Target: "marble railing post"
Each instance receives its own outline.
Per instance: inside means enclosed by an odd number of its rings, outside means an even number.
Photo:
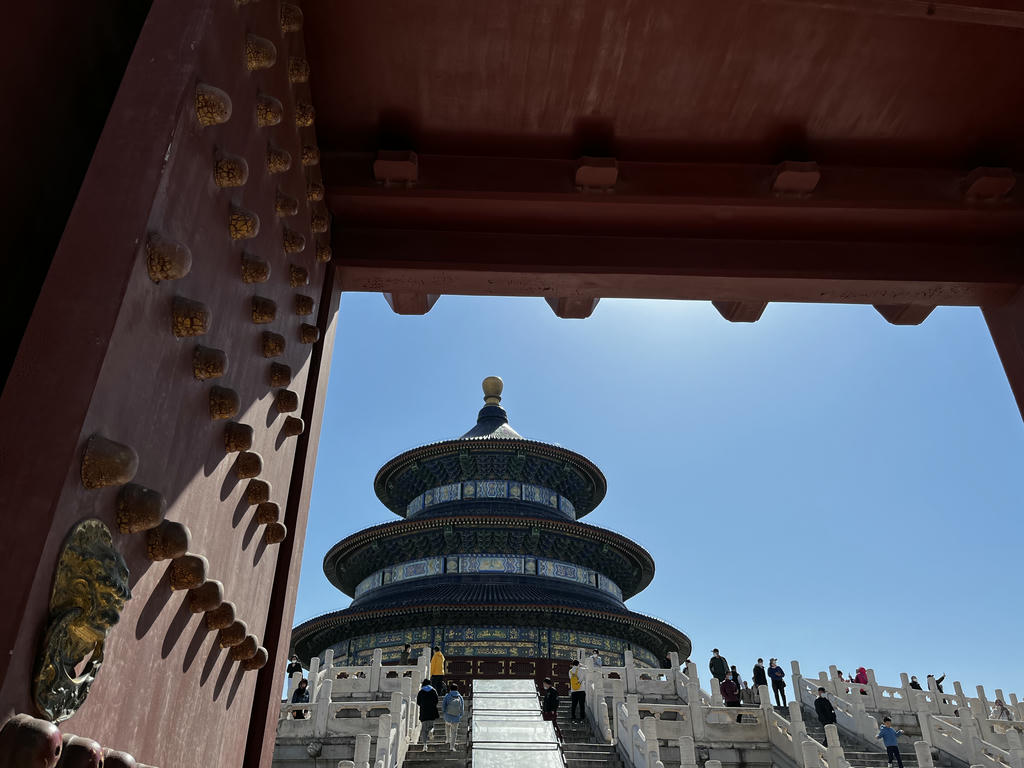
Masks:
[[[975,713],[978,718],[982,720],[988,720],[991,715],[992,707],[987,698],[983,685],[977,685],[976,690],[978,695],[979,705],[979,710]]]
[[[908,711],[913,711],[913,707],[911,703],[912,699],[912,694],[916,690],[910,687],[910,676],[906,673],[900,673],[901,686],[904,698],[905,706]]]
[[[912,709],[917,717],[923,740],[929,743],[934,743],[934,739],[931,729],[931,712],[929,704],[927,700],[928,695],[922,691],[912,691],[911,704]]]
[[[836,665],[829,665],[829,679],[831,686],[821,685],[833,691],[840,694],[843,692],[840,688],[840,683],[843,683],[839,678],[839,671]]]
[[[378,720],[378,727],[376,757],[377,764],[383,763],[386,768],[392,768],[393,764],[391,760],[391,737],[392,719],[389,712],[380,716]]]
[[[327,675],[330,675],[333,666],[334,650],[330,648],[324,652],[324,660],[321,668],[326,672]]]
[[[915,741],[914,747],[919,768],[933,768],[934,764],[930,746],[927,741]]]
[[[803,765],[802,748],[803,742],[809,739],[803,719],[801,706],[799,700],[796,699],[789,701],[788,706],[790,717],[790,732],[794,752],[793,757],[797,765]],[[760,686],[763,698],[767,701],[767,686]],[[772,710],[770,703],[766,710],[766,715],[768,714],[767,710]]]
[[[868,686],[867,690],[869,702],[872,709],[877,709],[881,703],[881,697],[878,690],[876,677],[873,668],[867,668],[866,672],[868,680]]]
[[[1008,751],[1010,755],[1011,768],[1024,768],[1024,746],[1020,735],[1016,729],[1010,728],[1006,733],[1008,745]]]
[[[624,651],[624,670],[626,681],[626,689],[627,693],[638,693],[638,676],[633,654],[631,650],[628,649]]]
[[[855,720],[857,728],[861,735],[865,735],[869,739],[874,739],[878,732],[879,728],[877,720],[866,712],[865,703],[865,696],[860,696],[859,691],[851,695],[853,703]]]
[[[369,688],[370,692],[376,692],[380,691],[380,685],[382,674],[382,649],[376,648],[373,652],[371,667],[369,675]]]
[[[722,768],[722,764],[721,761],[715,760],[708,760],[705,764],[705,768]]]
[[[1016,693],[1011,693],[1009,697],[1010,708],[1015,712],[1014,718],[1017,720],[1024,720],[1024,703],[1019,702]]]
[[[646,738],[647,752],[647,765],[652,768],[660,762],[660,748],[657,736],[657,721],[652,715],[640,721],[640,727]]]
[[[311,702],[316,700],[317,692],[319,691],[320,681],[319,671],[320,669],[320,661],[319,657],[313,657],[310,662],[308,673],[308,686]]]
[[[691,768],[697,765],[696,759],[695,742],[692,736],[683,736],[679,739],[680,761],[680,768]]]
[[[327,723],[330,716],[331,697],[333,681],[328,675],[320,687],[313,710],[314,726],[314,736],[321,737],[327,734]]]
[[[337,768],[355,768],[356,764],[350,760],[342,760],[337,763]]]
[[[960,681],[954,681],[954,688],[959,704],[958,708],[962,717],[969,708],[970,704],[965,694]]]
[[[688,678],[699,686],[700,681],[697,664],[689,660],[685,665],[685,670]]]
[[[791,692],[792,697],[799,701],[802,676],[798,660],[791,660],[791,678],[790,683],[792,687]]]
[[[815,744],[812,740],[808,739],[801,743],[800,747],[801,749],[802,762],[803,768],[816,768],[821,765],[821,761],[819,752]]]
[[[724,700],[720,691],[720,684],[717,678],[712,677],[710,682],[711,688],[711,702],[712,706],[724,706]]]
[[[406,735],[408,740],[412,741],[414,728],[417,721],[414,709],[414,698],[412,694],[412,677],[403,677],[401,683],[401,695],[407,703],[407,712]]]
[[[701,703],[699,686],[695,678],[691,678],[686,686],[687,692],[687,703],[689,711],[689,715],[692,725],[692,731],[695,739],[699,740],[703,738],[705,734],[705,724],[703,714],[703,707]]]
[[[354,762],[355,768],[369,768],[370,752],[371,738],[370,734],[358,734],[355,741],[354,756]]]

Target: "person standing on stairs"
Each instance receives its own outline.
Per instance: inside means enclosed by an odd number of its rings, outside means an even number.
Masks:
[[[815,700],[814,704],[817,717],[823,728],[827,725],[832,724],[837,724],[835,711],[833,706],[827,697],[825,687],[818,687],[818,696]]]
[[[456,683],[452,682],[442,704],[442,713],[445,723],[446,740],[453,752],[456,748],[459,725],[463,716],[465,707],[464,700],[459,691]]]
[[[443,680],[446,670],[446,660],[439,646],[433,646],[433,654],[430,661],[430,673],[432,686],[439,694],[443,689],[444,684]]]
[[[719,649],[714,648],[709,663],[709,668],[712,676],[719,680],[719,684],[726,679],[726,675],[729,671],[729,666],[727,660],[719,654]]]
[[[581,671],[578,660],[573,660],[571,666],[569,676],[571,693],[570,694],[571,702],[570,719],[572,723],[583,722],[585,719],[585,705],[586,693],[583,688],[581,676]],[[577,707],[580,711],[577,717]]]
[[[777,665],[777,660],[773,657],[769,663],[769,667],[766,673],[772,682],[772,687],[775,699],[776,706],[786,706],[787,702],[785,690],[786,685],[785,680],[785,673],[783,669]]]
[[[901,730],[896,730],[891,727],[891,718],[885,717],[877,738],[882,739],[887,751],[888,768],[893,768],[893,763],[894,757],[898,765],[898,768],[903,768],[903,765],[900,752],[898,745],[898,736],[904,732]]]
[[[592,668],[598,668],[603,666],[603,661],[597,649],[593,649],[591,656],[589,657],[590,663]]]
[[[557,721],[558,703],[558,694],[552,683],[551,677],[543,679],[543,685],[542,718],[543,720],[552,722],[558,741],[564,741]]]
[[[726,706],[727,707],[742,707],[740,698],[739,687],[733,677],[732,672],[728,672],[725,679],[720,686],[720,691]],[[741,722],[742,714],[738,714],[736,718],[737,723]]]
[[[429,679],[424,679],[416,700],[419,711],[419,720],[421,724],[420,739],[421,743],[427,743],[434,723],[439,718],[438,707],[439,698],[437,691],[433,688]]]
[[[911,676],[909,685],[911,689],[918,690],[923,690],[916,676]]]
[[[753,668],[752,677],[756,696],[760,696],[760,686],[767,686],[768,684],[764,663],[762,658],[758,658]]]
[[[411,646],[409,643],[406,643],[401,653],[400,658],[400,665],[408,665],[410,660],[410,656]]]

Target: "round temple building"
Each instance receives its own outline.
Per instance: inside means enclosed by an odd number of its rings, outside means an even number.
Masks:
[[[491,376],[483,382],[485,398],[474,427],[459,438],[433,443],[405,452],[384,464],[373,483],[379,500],[402,520],[368,528],[338,542],[324,558],[324,571],[332,584],[353,599],[348,608],[309,620],[293,629],[292,648],[305,662],[331,648],[337,663],[368,664],[375,648],[382,648],[384,661],[397,661],[405,643],[413,645],[414,656],[435,645],[441,646],[449,662],[449,678],[467,682],[474,677],[564,677],[577,648],[598,648],[607,664],[621,666],[625,649],[631,649],[637,662],[657,667],[674,651],[685,659],[692,648],[688,636],[662,621],[630,611],[623,602],[647,587],[654,575],[654,560],[639,544],[610,531],[578,521],[599,505],[606,492],[606,480],[599,468],[582,455],[558,446],[524,438],[509,425],[507,413],[500,405],[502,380]]]

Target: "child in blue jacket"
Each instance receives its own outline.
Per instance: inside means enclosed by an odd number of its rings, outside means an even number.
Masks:
[[[900,752],[898,745],[898,736],[904,732],[901,730],[896,730],[891,727],[891,718],[885,717],[877,738],[882,739],[887,751],[888,767],[893,768],[893,759],[895,758],[899,768],[903,768],[903,765]]]

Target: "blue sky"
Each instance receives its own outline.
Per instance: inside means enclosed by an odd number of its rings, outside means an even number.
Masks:
[[[480,382],[486,375],[501,375],[511,425],[526,437],[560,444],[590,457],[608,477],[608,497],[585,521],[626,534],[648,549],[658,566],[652,586],[628,602],[631,609],[667,620],[690,635],[703,677],[714,646],[747,677],[757,656],[800,660],[807,675],[836,663],[845,671],[874,666],[882,683],[898,684],[898,672],[948,674],[971,690],[978,684],[1024,694],[1021,641],[1024,634],[1021,501],[1024,497],[1024,427],[979,309],[939,308],[920,327],[892,327],[869,307],[771,304],[757,324],[728,324],[708,303],[604,300],[589,320],[559,320],[541,299],[442,297],[426,317],[399,317],[375,293],[343,295],[298,596],[296,622],[349,604],[322,575],[322,557],[336,541],[366,526],[396,519],[373,496],[372,479],[384,461],[415,445],[458,436],[472,425],[482,401]]]

